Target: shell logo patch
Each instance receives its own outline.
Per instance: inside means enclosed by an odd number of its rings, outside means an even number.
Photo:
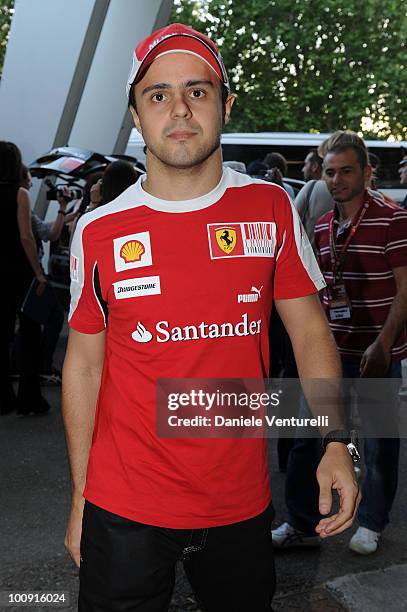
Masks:
[[[144,254],[145,250],[143,245],[140,241],[136,240],[132,240],[126,242],[122,247],[120,251],[120,255],[126,264],[131,263],[136,261],[140,261],[142,255]]]
[[[254,222],[225,223],[207,224],[210,257],[213,259],[243,257],[274,257],[276,242],[276,224],[273,222],[267,222],[258,221]]]
[[[152,265],[152,256],[150,238],[150,233],[146,231],[117,238],[113,240],[113,245],[115,266],[115,270],[118,272],[134,268],[143,267]]]

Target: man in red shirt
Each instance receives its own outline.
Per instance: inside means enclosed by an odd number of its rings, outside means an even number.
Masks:
[[[401,378],[401,360],[407,356],[406,320],[407,316],[407,211],[367,190],[371,171],[364,142],[353,132],[337,132],[327,141],[324,159],[324,177],[336,207],[321,217],[315,227],[316,248],[327,286],[323,293],[323,303],[341,358],[344,378]],[[389,521],[389,515],[397,488],[398,461],[400,440],[389,433],[386,437],[378,438],[388,424],[388,431],[397,432],[397,385],[389,385],[389,393],[379,410],[386,413],[375,415],[374,392],[368,398],[368,384],[363,386],[357,381],[354,386],[358,389],[358,410],[366,431],[365,450],[366,471],[362,491],[362,501],[358,513],[359,527],[350,542],[350,550],[360,554],[370,554],[376,551],[381,533]],[[289,514],[288,521],[272,532],[276,547],[319,545],[319,540],[314,529],[320,518],[316,510],[317,484],[313,478],[313,466],[318,463],[320,449],[313,439],[297,440],[291,454],[286,483],[286,498]],[[304,464],[309,466],[308,477],[304,476]],[[370,388],[379,390],[372,381]]]
[[[147,147],[147,174],[116,199],[80,219],[72,243],[70,333],[63,373],[63,410],[72,475],[72,506],[64,543],[80,570],[80,611],[167,610],[171,598],[176,560],[182,559],[196,596],[207,611],[269,611],[274,589],[274,576],[270,526],[272,517],[265,439],[166,439],[156,435],[156,381],[160,378],[265,378],[269,367],[268,326],[273,299],[290,336],[301,377],[339,379],[340,369],[336,348],[317,295],[324,283],[298,216],[283,189],[222,168],[220,137],[223,123],[228,121],[234,100],[220,54],[211,39],[181,24],[173,24],[151,35],[136,47],[128,83],[129,104],[137,129],[142,133]],[[359,500],[349,451],[342,439],[328,443],[319,470],[321,513],[329,515],[333,482],[341,489],[341,513],[321,519],[318,529],[323,537],[340,532],[351,525]],[[339,415],[330,427],[343,427]]]

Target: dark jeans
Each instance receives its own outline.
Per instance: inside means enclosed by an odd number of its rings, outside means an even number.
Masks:
[[[48,374],[52,373],[53,367],[53,360],[55,351],[63,325],[65,317],[64,311],[58,300],[54,306],[49,315],[47,323],[43,325],[35,323],[40,332],[40,338],[36,340],[41,344],[36,350],[36,359],[38,372],[44,374]],[[21,373],[23,345],[21,325],[14,341],[14,352],[13,357],[14,364],[13,372]]]
[[[400,440],[396,438],[365,438],[364,443],[364,454],[366,470],[362,488],[362,500],[358,512],[358,523],[362,526],[380,533],[389,522],[389,515],[397,489]],[[316,478],[316,470],[322,455],[321,441],[318,437],[307,439],[297,439],[290,453],[286,479],[286,503],[288,510],[288,522],[296,528],[310,535],[316,535],[314,528],[322,517],[318,510],[319,487]],[[343,378],[357,378],[359,374],[359,365],[348,362],[342,362]],[[401,378],[401,363],[393,363],[387,377],[392,378]],[[397,397],[389,397],[389,416],[396,413]],[[304,399],[300,409],[300,416],[309,416],[309,409]]]
[[[10,378],[10,344],[14,339],[14,329],[17,316],[19,323],[20,349],[20,378],[17,398],[17,402],[22,409],[36,404],[41,399],[39,371],[39,354],[41,339],[41,326],[20,312],[21,305],[32,279],[22,278],[19,285],[11,284],[10,291],[7,296],[6,311],[6,318],[1,334],[1,340],[2,352],[5,359],[5,366],[2,371],[0,385],[0,414],[3,406],[10,407],[16,405],[16,399]]]
[[[53,368],[53,360],[54,354],[65,318],[64,311],[59,302],[56,302],[47,322],[43,327],[41,345],[42,362],[41,367],[41,372],[45,374],[51,373]]]
[[[205,529],[172,529],[150,526],[117,516],[86,501],[84,512],[81,545],[80,586],[78,612],[165,612],[169,607],[175,580],[175,566],[177,561],[182,560],[187,575],[202,610],[210,612],[270,612],[272,599],[275,589],[274,563],[270,531],[273,511],[271,506],[257,517],[230,525]]]

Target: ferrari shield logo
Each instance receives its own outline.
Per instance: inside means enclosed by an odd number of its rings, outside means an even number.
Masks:
[[[235,229],[228,227],[223,227],[216,230],[215,234],[217,243],[221,250],[225,252],[226,254],[230,254],[234,249],[236,245],[236,233]]]

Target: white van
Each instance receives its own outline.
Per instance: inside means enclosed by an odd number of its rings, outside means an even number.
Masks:
[[[221,138],[224,161],[230,160],[241,161],[247,164],[258,159],[263,160],[267,153],[273,151],[281,153],[288,160],[288,177],[299,180],[304,179],[301,170],[305,158],[309,150],[316,147],[327,138],[330,134],[288,133],[260,132],[262,133],[224,133]],[[365,142],[370,152],[375,153],[379,158],[381,163],[378,175],[378,187],[388,195],[399,202],[402,202],[407,194],[407,188],[400,185],[398,170],[398,165],[402,157],[400,146],[407,147],[407,141],[392,142],[375,140],[366,140]],[[125,154],[134,156],[145,164],[144,142],[137,130],[133,128]]]

